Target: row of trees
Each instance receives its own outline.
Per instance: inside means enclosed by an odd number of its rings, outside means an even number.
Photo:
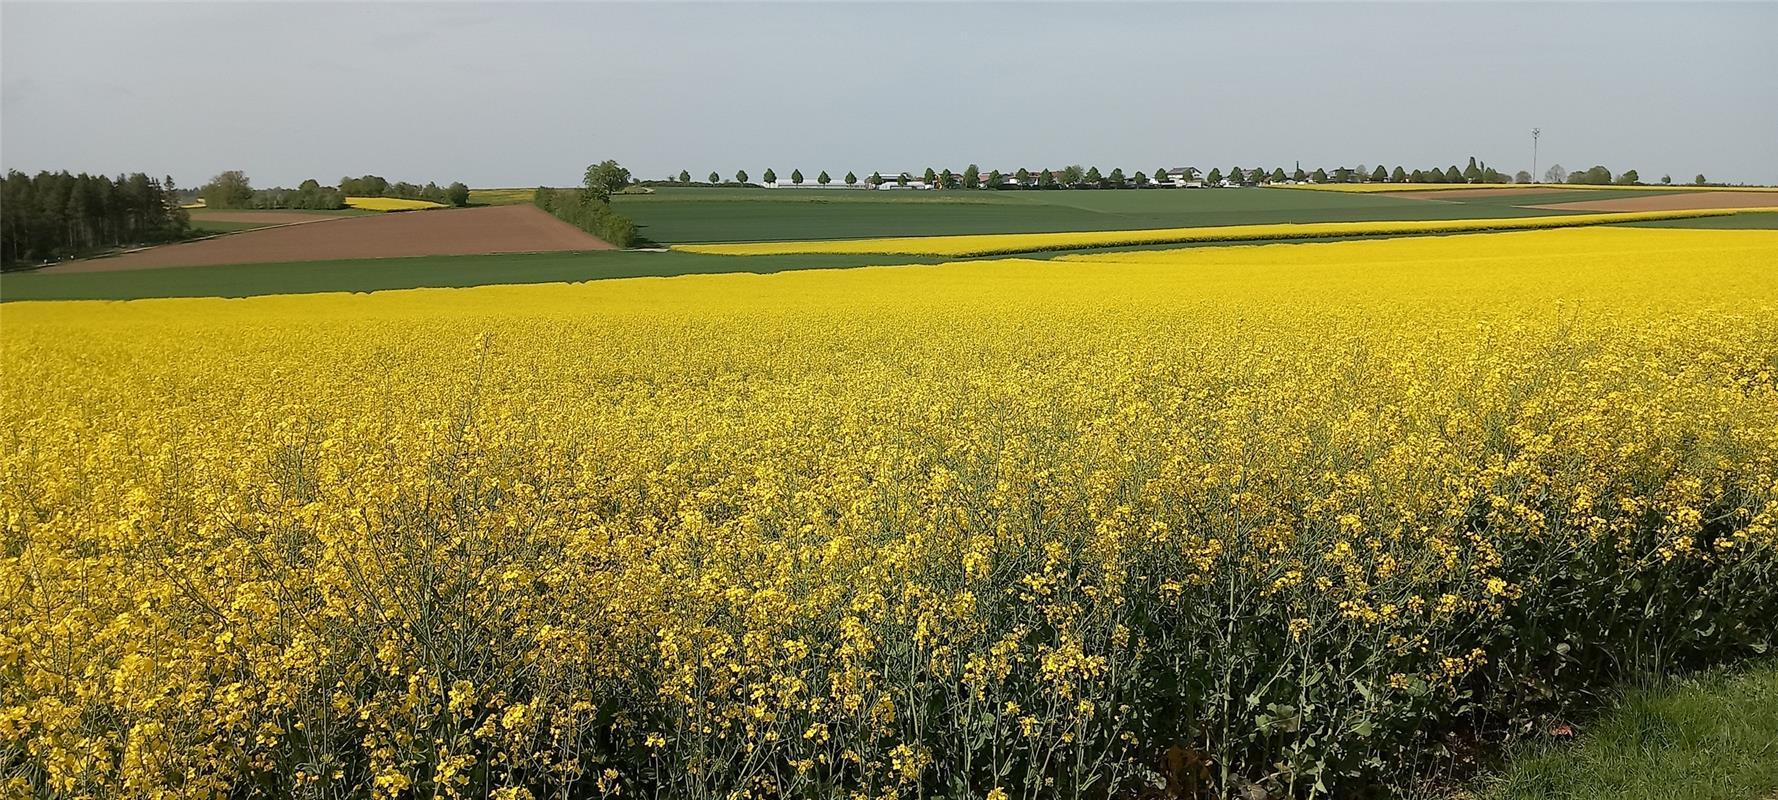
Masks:
[[[423,200],[456,206],[463,206],[468,204],[468,187],[461,182],[453,182],[447,187],[440,187],[434,182],[419,185],[403,181],[391,182],[379,176],[365,175],[358,178],[341,177],[337,189],[346,196],[374,197],[385,197]]]
[[[110,248],[172,241],[188,236],[189,217],[179,203],[171,177],[158,180],[141,173],[117,176],[40,172],[33,176],[15,170],[0,179],[0,261],[6,266],[43,263]]]
[[[1383,166],[1305,170],[1299,167],[1288,173],[1281,167],[1271,169],[1232,167],[1226,172],[1216,167],[1205,173],[1194,167],[1174,169],[1158,168],[1151,174],[1138,171],[1128,175],[1119,167],[1104,173],[1097,167],[1073,165],[1054,170],[1046,169],[1036,172],[1022,168],[1010,174],[994,170],[984,174],[973,163],[960,172],[927,168],[920,179],[923,185],[948,189],[1057,188],[1127,188],[1200,181],[1215,185],[1233,184],[1252,185],[1287,182],[1342,183],[1371,182],[1488,183],[1508,183],[1508,177],[1471,156],[1467,166],[1408,170],[1399,164],[1392,171]],[[876,187],[891,183],[906,186],[916,179],[906,172],[887,177],[876,172],[861,181],[867,186]],[[694,182],[689,171],[683,170],[669,181],[685,184]],[[800,170],[793,170],[788,178],[792,185],[804,185],[805,177]],[[822,171],[815,178],[816,185],[827,186],[834,182],[828,172]],[[779,176],[770,167],[762,174],[763,183],[776,184]],[[743,169],[734,174],[733,183],[748,184],[751,176]],[[857,186],[861,179],[850,171],[842,178],[846,186]],[[709,173],[706,184],[715,185],[724,183],[718,172]],[[1529,181],[1529,174],[1520,172],[1522,180]]]
[[[380,176],[368,175],[357,178],[341,178],[338,186],[324,186],[314,179],[305,180],[294,190],[280,187],[255,191],[250,180],[241,170],[230,170],[217,175],[202,187],[199,193],[208,209],[338,209],[346,207],[346,197],[389,197],[424,200],[456,206],[468,205],[469,188],[461,182],[454,182],[447,189],[430,182],[422,186],[405,182],[390,183]]]

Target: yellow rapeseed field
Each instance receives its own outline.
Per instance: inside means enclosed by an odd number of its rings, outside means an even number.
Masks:
[[[469,193],[469,203],[483,205],[501,205],[531,203],[535,197],[536,188],[498,188],[494,189],[471,189]]]
[[[1105,257],[330,295],[4,305],[0,425],[0,794],[44,797],[1095,797],[1264,790],[1299,795],[1403,784],[1453,762],[1447,734],[1530,726],[1636,665],[1680,666],[1743,656],[1773,645],[1778,565],[1778,232],[1590,228],[1412,239],[1233,247]]]
[[[1270,184],[1269,188],[1365,193],[1408,191],[1431,191],[1477,189],[1611,190],[1702,192],[1755,192],[1778,193],[1778,187],[1711,186],[1656,184],[1603,184],[1535,183],[1519,184],[1457,183],[1366,183],[1286,184]]]
[[[1289,223],[1136,230],[900,237],[845,240],[825,240],[673,245],[673,249],[696,253],[749,256],[797,254],[884,254],[964,257],[1088,248],[1181,243],[1308,239],[1359,236],[1546,229],[1726,215],[1773,209],[1750,208],[1726,209],[1626,212],[1487,219]]]
[[[346,197],[345,201],[347,206],[353,208],[374,211],[402,211],[441,208],[446,206],[436,202],[424,200],[382,197]]]

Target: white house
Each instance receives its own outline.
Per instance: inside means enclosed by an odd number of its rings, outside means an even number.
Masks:
[[[1155,184],[1163,186],[1170,186],[1178,188],[1202,188],[1204,184],[1201,179],[1196,178],[1198,171],[1192,167],[1177,167],[1167,169],[1164,175],[1159,175],[1154,178]]]

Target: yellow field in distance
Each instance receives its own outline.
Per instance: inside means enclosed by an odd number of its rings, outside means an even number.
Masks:
[[[501,205],[531,203],[535,193],[535,188],[495,188],[493,189],[471,189],[469,195],[469,202],[474,205]]]
[[[382,197],[347,197],[345,201],[348,207],[365,210],[378,211],[403,211],[442,208],[446,206],[432,201]]]
[[[1266,188],[1361,193],[1375,193],[1415,191],[1526,189],[1531,190],[1611,190],[1701,192],[1755,192],[1778,193],[1778,187],[1764,187],[1672,185],[1663,184],[1643,185],[1542,183],[1510,184],[1392,183],[1331,183],[1327,184],[1271,184]]]

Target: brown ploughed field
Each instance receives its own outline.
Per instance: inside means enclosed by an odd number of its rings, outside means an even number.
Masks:
[[[1778,193],[1748,192],[1701,192],[1678,192],[1657,195],[1594,200],[1525,206],[1531,208],[1583,212],[1617,212],[1735,208],[1778,207]]]
[[[326,219],[319,222],[246,231],[205,240],[166,245],[44,268],[43,273],[91,272],[193,266],[372,258],[613,249],[609,244],[528,204],[470,208],[400,212]]]
[[[1554,190],[1547,188],[1519,187],[1502,187],[1500,188],[1408,191],[1400,192],[1388,192],[1383,196],[1399,198],[1454,201],[1464,197],[1481,197],[1523,195],[1528,196],[1562,190]]]

